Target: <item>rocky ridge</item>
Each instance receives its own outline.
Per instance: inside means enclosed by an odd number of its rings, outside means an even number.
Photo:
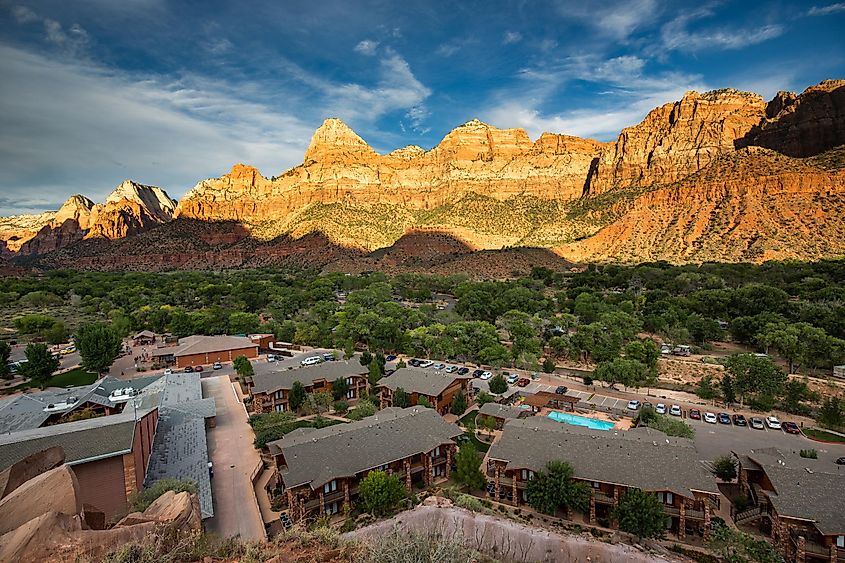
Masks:
[[[382,269],[401,267],[437,268],[438,257],[420,258],[407,250],[417,243],[444,249],[438,260],[449,269],[491,262],[484,252],[513,247],[538,247],[546,250],[541,259],[636,261],[660,259],[676,262],[719,260],[811,259],[845,255],[841,234],[843,148],[845,141],[845,80],[823,82],[798,94],[781,93],[767,103],[759,95],[727,89],[704,93],[689,92],[680,100],[655,109],[639,124],[624,130],[613,144],[548,133],[532,142],[523,129],[499,129],[474,119],[452,130],[430,151],[412,145],[381,155],[339,119],[327,119],[316,131],[301,164],[275,177],[265,177],[254,167],[238,164],[221,178],[202,180],[173,207],[166,196],[120,197],[125,215],[110,216],[94,205],[87,219],[91,224],[80,241],[72,223],[62,231],[52,225],[50,234],[64,239],[38,248],[21,245],[23,253],[37,253],[36,266],[119,267],[131,255],[140,267],[231,267],[292,263],[323,268],[335,259],[339,270]],[[179,235],[187,228],[203,231],[203,238],[184,241]],[[456,240],[462,251],[441,243],[440,235]],[[83,211],[68,214],[68,221],[86,221]],[[175,248],[168,240],[181,240]]]

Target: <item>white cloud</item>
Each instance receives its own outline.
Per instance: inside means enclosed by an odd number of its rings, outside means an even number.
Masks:
[[[77,24],[73,24],[66,32],[60,23],[46,17],[44,21],[45,37],[47,41],[68,55],[80,55],[86,50],[89,42],[89,37],[87,31]]]
[[[563,17],[591,27],[604,36],[619,40],[625,40],[635,32],[651,25],[657,18],[659,5],[656,0],[616,0],[606,1],[599,4],[582,0],[558,0],[556,4],[558,13]]]
[[[785,30],[784,26],[779,24],[769,24],[753,28],[714,28],[698,31],[691,31],[687,28],[691,22],[713,16],[713,10],[709,7],[703,7],[696,10],[683,14],[664,24],[661,30],[662,48],[668,50],[677,50],[691,52],[706,50],[726,50],[739,49],[770,40],[783,34]]]
[[[12,15],[19,24],[26,24],[40,21],[40,18],[34,11],[27,7],[18,5],[12,8]]]
[[[477,44],[479,42],[477,38],[471,36],[463,38],[458,38],[451,40],[439,45],[435,51],[435,54],[445,57],[450,57],[457,53],[465,47],[469,45]]]
[[[367,39],[361,41],[354,47],[354,51],[364,55],[371,56],[375,55],[379,42],[377,41]]]
[[[504,35],[502,43],[505,45],[513,44],[517,43],[521,41],[523,37],[521,33],[513,31],[507,31]]]
[[[832,14],[845,11],[845,3],[836,3],[830,5],[818,7],[819,6],[813,6],[807,13],[807,15],[812,16],[819,16]]]

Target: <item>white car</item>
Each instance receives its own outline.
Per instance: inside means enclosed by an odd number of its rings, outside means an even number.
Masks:
[[[165,375],[172,375],[172,373],[173,373],[171,368],[166,368],[163,373]]]
[[[513,373],[515,374],[511,374],[507,379],[508,384],[515,384],[519,379],[519,378],[518,374]]]
[[[676,405],[672,405],[669,410],[669,414],[673,416],[680,416],[682,415],[682,411],[680,406]]]
[[[480,377],[481,380],[488,380],[492,378],[492,373],[488,371],[486,371],[482,373]]]
[[[273,354],[267,354],[266,358],[267,362],[275,362],[276,360],[276,356]]]
[[[445,368],[445,372],[449,373],[453,373],[457,371],[458,369],[458,367],[453,365],[451,365]]]
[[[434,363],[433,361],[429,360],[424,360],[419,363],[419,367],[422,368],[426,368],[431,367]]]
[[[438,364],[434,364],[433,367],[436,370],[441,370],[445,368],[445,364],[441,363],[436,363]]]
[[[655,410],[658,414],[662,414],[665,415],[667,411],[666,405],[662,403],[658,403],[655,408]]]
[[[777,417],[773,416],[768,416],[765,420],[767,426],[771,429],[781,429],[781,424]]]
[[[641,406],[641,405],[640,401],[636,400],[630,400],[627,405],[627,409],[632,410],[638,410]]]
[[[318,364],[322,361],[320,357],[318,356],[311,356],[306,358],[305,358],[299,363],[303,366],[309,366]]]
[[[704,413],[703,414],[703,418],[706,423],[715,424],[717,423],[717,418],[715,414],[710,412],[706,412]]]

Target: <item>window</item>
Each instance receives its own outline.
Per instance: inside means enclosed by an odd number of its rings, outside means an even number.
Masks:
[[[275,407],[275,411],[278,412],[284,412],[285,405],[283,404],[276,404]]]
[[[338,502],[335,501],[325,506],[325,514],[330,515],[331,515],[335,514],[339,512],[339,506]]]
[[[524,502],[528,502],[528,494],[527,490],[523,490],[521,493],[523,503]]]
[[[656,494],[658,499],[663,503],[667,505],[673,505],[673,493],[669,492],[657,492]]]
[[[443,465],[438,465],[434,467],[433,466],[431,473],[433,477],[437,477],[443,475],[444,471],[444,469]]]
[[[275,398],[278,399],[283,399],[284,397],[284,391],[282,390],[280,390],[275,392]]]
[[[837,535],[835,542],[836,542],[836,546],[840,548],[844,548],[845,546],[845,535],[839,535],[838,537]]]
[[[439,446],[435,448],[431,454],[431,458],[435,458],[440,456],[440,450],[441,452],[440,446]]]
[[[534,472],[531,470],[526,469],[522,469],[521,472],[521,479],[524,480],[533,480],[534,476]]]
[[[352,377],[348,377],[346,380],[347,385],[353,385],[353,379]]]
[[[376,468],[376,470],[385,471],[385,472],[388,470],[389,464],[383,464]]]
[[[592,488],[596,489],[600,489],[600,483],[598,482],[593,481],[591,484]]]
[[[324,493],[328,493],[333,492],[337,490],[337,484],[336,480],[332,480],[331,482],[325,484],[324,487]]]
[[[349,400],[350,399],[354,398],[355,394],[355,392],[353,389],[349,389],[346,394],[346,396]]]

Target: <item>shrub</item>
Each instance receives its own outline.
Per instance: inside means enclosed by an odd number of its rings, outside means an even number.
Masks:
[[[193,481],[172,479],[161,479],[145,489],[132,494],[129,499],[130,509],[134,512],[142,512],[148,508],[154,501],[167,491],[197,493],[197,486]]]
[[[340,400],[334,403],[333,407],[335,412],[340,413],[344,413],[348,411],[349,405],[346,401]]]
[[[817,459],[818,457],[817,451],[814,449],[802,449],[799,453],[800,457],[805,458],[813,459]]]
[[[460,494],[455,500],[455,505],[462,508],[475,512],[482,512],[484,508],[480,500],[473,496],[465,494]]]

